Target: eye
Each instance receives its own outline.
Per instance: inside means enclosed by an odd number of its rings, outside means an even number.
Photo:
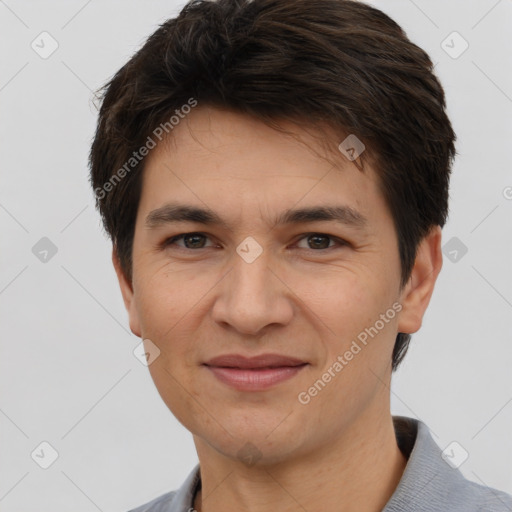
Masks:
[[[170,238],[166,240],[163,245],[166,247],[172,245],[177,245],[182,248],[187,249],[201,249],[207,247],[204,242],[208,239],[207,235],[200,233],[193,232],[191,233],[184,233]],[[184,245],[179,245],[175,243],[182,240]]]
[[[327,234],[319,233],[312,233],[306,235],[300,239],[301,242],[305,240],[309,247],[299,247],[310,250],[315,250],[330,249],[334,247],[329,243],[331,242],[335,242],[334,246],[338,243],[338,246],[345,246],[349,244],[341,239]]]
[[[206,245],[206,241],[210,240],[208,236],[202,233],[196,232],[178,234],[164,241],[162,247],[175,246],[187,250],[201,249],[215,246],[214,244]],[[297,244],[298,248],[315,251],[331,249],[337,246],[340,247],[350,245],[346,241],[328,234],[318,233],[310,233],[302,236],[299,240],[300,243],[306,242],[307,247],[301,247]],[[176,242],[183,242],[181,244]]]

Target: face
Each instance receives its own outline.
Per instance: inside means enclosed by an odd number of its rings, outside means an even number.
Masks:
[[[400,264],[397,239],[392,219],[371,167],[362,171],[340,153],[327,159],[321,156],[324,149],[313,131],[282,122],[296,137],[277,132],[264,124],[241,115],[199,106],[172,131],[172,139],[151,151],[145,168],[133,244],[133,281],[128,283],[116,265],[133,332],[144,339],[148,352],[159,355],[148,367],[163,401],[200,444],[233,459],[252,448],[261,460],[274,462],[327,448],[362,417],[377,418],[389,409],[389,383],[392,352],[397,332],[413,332],[418,326],[431,290],[414,300],[414,285],[420,282],[414,275],[410,285],[400,291]]]

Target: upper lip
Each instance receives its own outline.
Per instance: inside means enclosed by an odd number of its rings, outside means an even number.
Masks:
[[[255,368],[290,367],[303,365],[305,362],[299,359],[277,354],[264,354],[251,357],[235,354],[227,354],[215,357],[209,360],[205,363],[207,366],[226,367],[246,369]]]

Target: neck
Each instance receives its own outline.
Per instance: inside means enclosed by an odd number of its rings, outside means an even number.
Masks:
[[[219,512],[227,510],[243,510],[247,512],[269,512],[278,509],[283,512],[294,512],[298,509],[327,512],[380,512],[385,506],[399,483],[407,462],[397,445],[391,414],[389,413],[377,421],[361,415],[335,442],[331,441],[298,458],[267,466],[260,465],[249,467],[220,455],[200,439],[195,438],[201,469],[201,489],[193,506],[197,512]]]

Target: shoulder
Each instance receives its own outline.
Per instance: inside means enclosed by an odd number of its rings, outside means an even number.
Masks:
[[[466,507],[459,510],[470,510],[476,512],[512,512],[512,495],[506,493],[502,491],[464,479],[459,486],[460,493],[456,493],[453,497],[454,505],[459,504],[459,507]]]
[[[193,507],[194,496],[201,483],[199,463],[197,464],[190,473],[179,489],[168,492],[159,496],[147,503],[131,510],[128,512],[190,512],[194,510]]]
[[[139,506],[136,509],[132,509],[128,512],[168,512],[173,500],[176,495],[177,491],[171,491],[164,494],[143,505]]]
[[[408,460],[404,473],[384,512],[400,512],[412,510],[416,512],[493,512],[512,512],[512,496],[504,492],[470,480],[465,477],[458,466],[450,463],[453,452],[449,455],[439,447],[432,437],[428,428],[423,422],[410,418],[396,416],[393,418],[398,445]]]

